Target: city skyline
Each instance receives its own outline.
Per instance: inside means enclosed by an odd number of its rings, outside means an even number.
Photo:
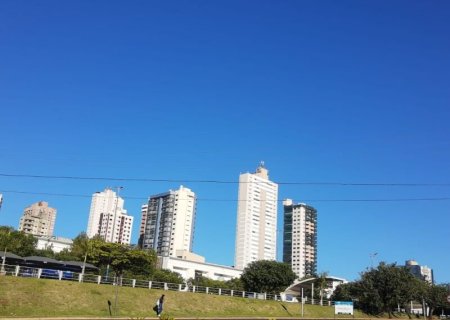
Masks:
[[[59,210],[53,235],[73,238],[86,229],[92,194],[109,186],[124,186],[120,194],[134,219],[132,243],[137,243],[141,207],[151,195],[183,185],[196,192],[197,211],[193,251],[213,263],[232,266],[234,261],[239,174],[253,171],[262,159],[270,170],[270,179],[278,184],[278,213],[282,212],[281,201],[285,198],[314,207],[318,213],[318,271],[351,280],[359,277],[359,273],[382,261],[400,264],[412,259],[432,268],[436,283],[450,282],[449,232],[450,218],[450,95],[449,2],[398,1],[390,3],[367,1],[228,1],[125,2],[113,0],[62,2],[54,0],[39,3],[20,0],[7,0],[0,2],[0,60],[3,66],[0,75],[0,194],[4,195],[0,213],[0,224],[16,227],[24,208],[43,199]],[[277,259],[281,261],[282,218],[277,216]]]

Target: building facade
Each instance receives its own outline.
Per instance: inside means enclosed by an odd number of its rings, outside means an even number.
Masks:
[[[53,234],[56,217],[57,210],[48,206],[48,202],[40,201],[30,206],[25,209],[21,218],[19,224],[18,230],[30,234],[38,236],[52,236]]]
[[[235,248],[235,268],[243,270],[249,263],[260,260],[276,260],[276,239],[277,217],[278,185],[269,180],[268,171],[261,162],[255,173],[249,173],[241,174],[239,179],[238,205]]]
[[[309,276],[314,276],[317,272],[317,213],[316,209],[305,204],[294,204],[292,200],[287,199],[283,201],[284,215],[283,242],[283,262],[290,264],[292,269],[299,279]]]
[[[183,278],[185,280],[192,279],[196,279],[199,277],[205,277],[214,280],[226,281],[240,277],[243,271],[231,267],[208,263],[201,259],[189,260],[179,257],[160,257],[160,268],[179,273]]]
[[[412,275],[419,279],[427,282],[431,284],[434,284],[433,270],[430,268],[426,266],[422,266],[417,263],[417,261],[413,260],[407,260],[405,263],[405,267],[409,270]]]
[[[99,235],[101,237],[107,242],[130,244],[131,240],[132,227],[133,223],[133,217],[127,214],[127,212],[124,208],[124,200],[114,191],[110,187],[101,192],[97,192],[93,194],[91,204],[88,225],[86,233],[89,238]],[[117,191],[121,190],[119,187]]]
[[[140,241],[142,249],[154,249],[158,256],[170,256],[175,257],[177,250],[183,250],[192,253],[194,237],[194,231],[196,212],[196,198],[195,193],[188,188],[181,186],[177,191],[170,190],[164,193],[151,196],[147,204],[142,206],[141,217]]]
[[[49,249],[56,253],[58,253],[65,249],[70,249],[73,243],[74,242],[70,239],[61,237],[49,236],[36,236],[37,240],[36,249],[43,250]]]

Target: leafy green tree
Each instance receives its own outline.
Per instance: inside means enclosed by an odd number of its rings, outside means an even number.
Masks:
[[[78,257],[73,255],[71,249],[65,248],[64,249],[57,253],[55,253],[55,258],[56,260],[67,261],[79,261]]]
[[[238,291],[244,290],[243,287],[242,281],[238,278],[234,278],[230,280],[225,281],[219,280],[214,280],[207,277],[202,276],[195,279],[192,278],[187,281],[187,283],[195,284],[197,286],[207,287],[214,288],[218,288],[234,290],[240,290]]]
[[[245,268],[241,277],[242,282],[246,291],[261,292],[274,293],[278,293],[282,291],[294,281],[296,277],[289,264],[287,264],[275,261],[265,260],[259,260],[251,263]]]
[[[109,243],[100,238],[88,239],[88,261],[100,268],[104,269],[108,266],[118,277],[122,277],[125,274],[131,276],[140,276],[140,278],[147,276],[150,276],[155,268],[156,260],[156,256],[154,252],[141,250],[136,248],[132,248],[126,245],[115,243]]]
[[[227,286],[226,288],[228,288],[234,290],[242,291],[244,290],[244,286],[242,280],[239,278],[234,278],[225,282]]]
[[[357,306],[367,313],[377,315],[387,312],[390,318],[391,318],[395,309],[400,305],[407,310],[410,301],[420,298],[423,294],[423,282],[415,278],[406,268],[396,266],[396,264],[387,264],[382,261],[376,269],[372,269],[361,274],[361,279],[355,282],[349,284],[341,285],[337,288],[332,298],[336,300],[344,299],[357,301]]]
[[[446,300],[449,293],[446,285],[442,284],[443,285],[434,285],[426,283],[426,288],[424,293],[424,299],[426,304],[430,310],[428,315],[431,320],[434,312],[437,308],[443,308],[450,307],[450,305]]]
[[[11,252],[20,256],[30,256],[35,254],[35,250],[37,242],[37,239],[31,235],[23,233],[25,232],[15,230],[13,227],[4,226],[0,226],[0,251],[5,251]]]
[[[168,270],[162,269],[155,269],[151,275],[151,279],[154,281],[171,283],[180,284],[184,283],[184,279],[182,277],[179,273]]]
[[[358,299],[358,295],[359,291],[357,285],[359,285],[355,282],[350,282],[348,283],[340,284],[335,290],[330,298],[334,301],[352,301]]]
[[[325,293],[325,289],[326,289],[328,285],[327,276],[328,278],[328,273],[326,272],[321,272],[317,277],[315,283],[319,292],[320,300],[320,305],[323,305],[323,298]]]
[[[55,259],[55,254],[52,248],[52,246],[48,246],[44,249],[36,249],[34,255],[44,257]]]
[[[88,256],[91,253],[89,252],[90,246],[90,241],[91,241],[88,237],[85,232],[81,232],[77,237],[73,239],[73,242],[71,248],[71,253],[72,255],[75,259],[75,261],[84,261],[84,258]]]

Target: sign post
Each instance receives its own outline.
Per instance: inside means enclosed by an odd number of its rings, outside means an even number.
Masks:
[[[353,302],[351,301],[336,301],[335,304],[335,315],[338,314],[348,314],[353,315]]]

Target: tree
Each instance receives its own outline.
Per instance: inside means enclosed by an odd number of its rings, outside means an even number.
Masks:
[[[179,273],[168,270],[162,269],[155,269],[152,274],[152,280],[154,281],[171,283],[180,284],[184,283],[184,279],[182,277]]]
[[[330,298],[334,301],[352,301],[358,299],[358,292],[357,283],[355,282],[350,282],[348,283],[340,284],[335,290]]]
[[[282,291],[296,279],[296,275],[291,269],[290,265],[288,264],[267,260],[259,260],[251,263],[245,268],[241,277],[241,280],[246,291],[258,292],[277,293]]]
[[[428,317],[431,319],[435,310],[438,308],[442,308],[449,307],[449,303],[447,301],[448,290],[446,285],[435,285],[426,283],[426,288],[424,293],[424,299],[426,304],[430,309]]]
[[[382,261],[376,269],[372,269],[361,274],[361,279],[350,284],[340,285],[334,294],[333,299],[357,300],[357,306],[367,313],[377,315],[386,311],[391,319],[393,312],[399,305],[408,310],[408,305],[410,301],[420,298],[423,286],[423,282],[417,279],[404,267],[399,267],[394,264],[387,264]]]
[[[320,301],[320,305],[323,305],[323,301],[324,291],[327,287],[328,283],[327,279],[328,273],[326,272],[321,272],[317,277],[315,282],[319,291]]]
[[[89,261],[101,269],[109,266],[118,277],[122,277],[125,273],[131,276],[150,276],[155,268],[156,260],[156,256],[154,252],[137,249],[123,244],[105,242],[102,238],[95,237],[88,240],[88,244],[89,248],[87,257]]]
[[[21,231],[17,231],[12,227],[0,226],[0,251],[5,251],[11,252],[20,256],[29,256],[35,254],[35,248],[37,243],[37,239],[32,236]]]
[[[73,242],[71,247],[71,251],[72,255],[76,258],[76,261],[84,261],[84,259],[89,253],[90,244],[90,240],[85,232],[81,232],[78,236],[73,239]]]

